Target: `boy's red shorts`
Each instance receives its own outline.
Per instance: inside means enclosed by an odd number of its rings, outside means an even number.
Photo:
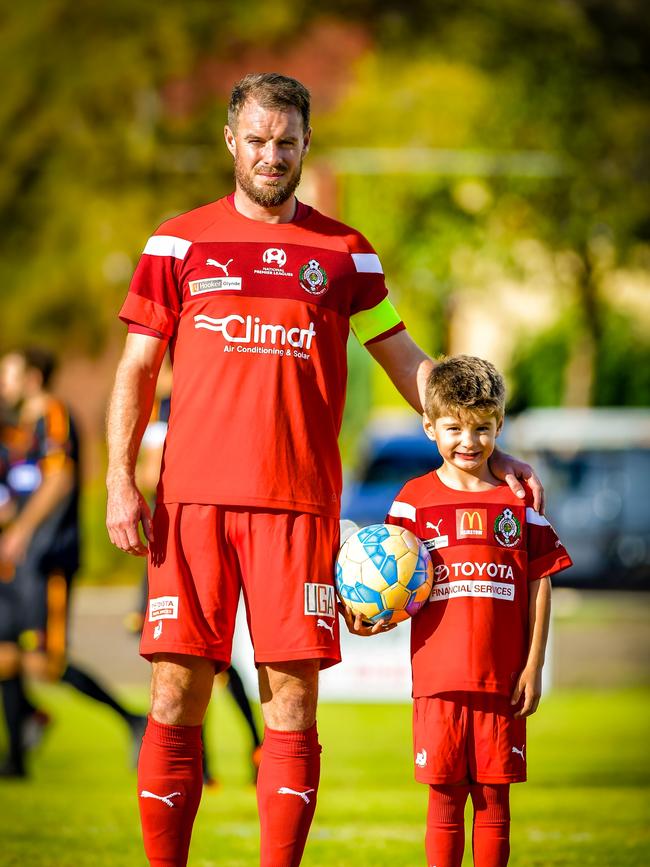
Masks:
[[[463,692],[459,691],[415,698],[413,712],[415,779],[422,783],[440,785],[457,783],[467,779],[471,782],[490,784],[522,782],[526,780],[526,719],[515,718],[509,697],[490,693]]]
[[[232,640],[240,592],[242,588],[256,664],[319,658],[323,669],[341,661],[334,583],[334,563],[339,541],[339,519],[302,513],[194,504],[158,504],[154,514],[154,537],[149,556],[149,598],[139,651],[149,660],[156,652],[186,654],[214,659],[219,671],[230,665]]]

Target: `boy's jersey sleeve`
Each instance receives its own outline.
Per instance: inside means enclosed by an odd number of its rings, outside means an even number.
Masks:
[[[570,557],[549,521],[529,506],[526,509],[526,518],[528,553],[528,578],[532,581],[563,571],[573,565]]]
[[[386,338],[404,329],[404,323],[389,299],[381,261],[369,242],[360,233],[354,233],[347,241],[357,274],[356,289],[352,299],[350,314],[350,326],[360,343],[366,345]]]
[[[404,487],[397,495],[390,507],[385,519],[385,523],[404,527],[405,528],[414,531],[416,519],[416,508],[413,504],[409,502],[409,496]]]
[[[146,245],[132,279],[128,293],[118,316],[128,324],[134,324],[168,337],[174,334],[181,307],[181,299],[179,273],[182,263],[191,245],[191,241],[171,235],[157,234],[150,238]]]

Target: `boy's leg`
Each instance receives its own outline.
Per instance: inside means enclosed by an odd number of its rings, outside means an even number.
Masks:
[[[465,806],[469,791],[469,783],[460,783],[455,785],[430,785],[425,844],[428,865],[432,867],[461,867],[463,856],[465,839],[464,828],[464,816]]]
[[[299,867],[315,810],[320,774],[320,747],[316,726],[316,709],[318,685],[319,659],[262,665],[259,670],[261,700],[266,724],[257,788],[257,794],[261,832],[261,867]]]
[[[474,867],[505,867],[508,862],[510,850],[510,831],[509,784],[476,784],[471,785],[470,792],[474,809],[473,838]]]
[[[470,754],[470,777],[473,781],[470,793],[474,807],[473,846],[476,867],[504,867],[508,862],[510,846],[509,841],[510,824],[509,797],[510,783],[526,781],[526,719],[516,718],[508,696],[492,694],[474,694],[472,698],[472,710],[471,721],[473,750]]]
[[[467,702],[465,692],[450,692],[433,696],[415,697],[413,705],[413,752],[415,777],[418,782],[429,785],[429,800],[425,844],[428,864],[437,867],[460,867],[463,858],[464,844],[464,808],[469,794],[467,752]]]

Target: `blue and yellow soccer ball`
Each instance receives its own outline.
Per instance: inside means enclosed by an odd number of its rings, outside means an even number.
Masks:
[[[433,582],[433,567],[428,550],[411,531],[395,525],[375,524],[359,530],[348,538],[341,547],[336,562],[336,584],[339,597],[355,614],[361,614],[365,622],[372,623],[384,618],[391,623],[400,622],[416,614],[429,598]]]

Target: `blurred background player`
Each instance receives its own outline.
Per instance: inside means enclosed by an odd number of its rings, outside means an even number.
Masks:
[[[439,867],[460,867],[464,849],[464,811],[468,795],[474,807],[473,850],[475,867],[504,867],[508,862],[510,825],[509,784],[526,780],[526,717],[535,712],[541,696],[542,672],[550,618],[550,575],[571,567],[571,560],[548,521],[532,508],[531,497],[521,502],[505,484],[491,474],[488,462],[503,424],[505,395],[503,379],[491,363],[478,358],[457,355],[442,362],[429,375],[425,396],[424,430],[436,444],[444,463],[440,469],[408,481],[396,497],[385,520],[409,529],[426,542],[434,563],[436,577],[429,604],[413,618],[411,638],[414,709],[413,718],[415,777],[430,787],[426,839],[427,863]],[[352,632],[355,626],[349,613],[345,617]]]
[[[33,347],[6,354],[0,361],[0,396],[6,413],[3,438],[3,477],[6,522],[0,540],[0,560],[5,578],[12,578],[3,589],[2,639],[2,697],[9,738],[9,755],[1,771],[4,776],[24,776],[25,730],[40,717],[27,697],[23,685],[24,674],[43,681],[61,681],[114,710],[126,722],[137,751],[147,718],[127,710],[93,678],[77,666],[67,663],[67,625],[70,585],[79,565],[79,439],[68,409],[48,391],[55,364],[54,355],[43,349]]]
[[[172,381],[172,367],[167,353],[159,371],[151,417],[142,438],[136,469],[137,485],[154,509],[155,494],[159,479],[164,444],[170,412]],[[240,676],[232,664],[227,670],[216,676],[217,682],[225,685],[233,698],[246,724],[251,740],[251,756],[252,782],[256,781],[261,755],[261,741],[251,705]],[[140,587],[137,607],[126,616],[125,625],[129,632],[139,637],[146,617],[148,594],[147,568],[145,568]],[[203,728],[203,785],[213,786],[218,782],[208,755],[206,743],[206,722]]]

